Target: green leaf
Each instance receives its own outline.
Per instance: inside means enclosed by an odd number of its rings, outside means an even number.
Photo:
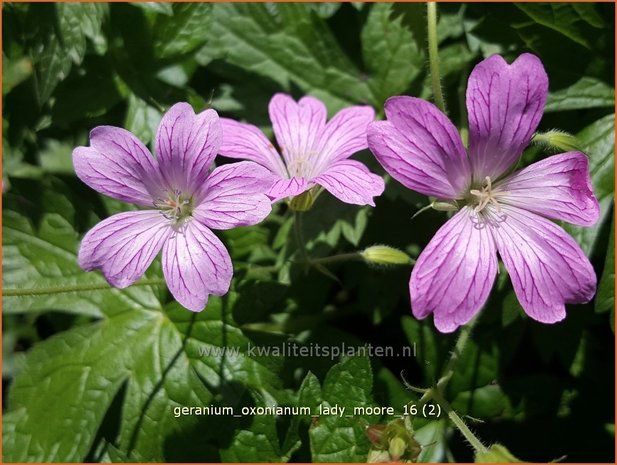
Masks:
[[[310,250],[320,244],[326,244],[331,248],[335,247],[342,235],[346,240],[354,246],[358,245],[366,229],[370,212],[369,207],[357,207],[344,204],[328,193],[324,192],[320,196],[311,210],[303,214],[302,222],[306,241]]]
[[[450,78],[451,76],[455,76],[459,81],[461,73],[469,66],[476,55],[473,51],[472,53],[467,46],[461,43],[455,43],[441,48],[439,51],[442,79]],[[432,99],[432,90],[430,82],[430,75],[426,75],[420,96],[426,99]]]
[[[611,233],[607,249],[607,253],[602,276],[598,285],[598,288],[595,300],[595,311],[599,313],[611,310],[614,311],[615,297],[615,261],[614,254],[615,250],[614,227],[613,221],[611,224]]]
[[[252,226],[248,227],[241,227],[228,230],[223,232],[224,238],[233,259],[246,259],[251,262],[264,256],[272,256],[272,253],[269,253],[268,241],[269,237],[269,230],[262,226]]]
[[[446,420],[434,420],[429,422],[424,426],[417,429],[414,436],[418,443],[422,445],[422,450],[417,460],[418,463],[440,463],[444,462],[445,452],[447,447],[446,440],[446,431],[448,424]]]
[[[274,460],[278,445],[267,455],[250,456],[245,454],[247,436],[262,435],[264,426],[270,431],[263,440],[273,441],[273,419],[256,418],[253,426],[227,431],[211,428],[211,416],[179,415],[178,407],[224,405],[238,408],[242,393],[241,385],[264,391],[276,389],[279,379],[261,365],[243,354],[248,342],[227,314],[226,306],[221,299],[211,298],[207,310],[197,316],[174,303],[163,310],[123,306],[108,310],[103,320],[62,333],[36,346],[27,356],[24,368],[15,380],[10,390],[9,411],[5,417],[4,456],[5,461],[82,461],[90,449],[102,419],[121,385],[127,382],[119,438],[119,449],[129,457],[140,457],[149,461],[195,461],[213,448],[206,442],[194,444],[187,433],[200,434],[208,432],[210,443],[227,443],[226,450],[230,457]],[[167,440],[175,437],[187,437],[185,441],[176,439],[168,445]],[[235,352],[223,353],[225,347],[237,348]],[[227,385],[227,378],[233,380],[233,385]],[[74,415],[77,410],[85,415]]]
[[[173,10],[172,3],[166,2],[131,2],[130,4],[134,6],[138,7],[146,11],[150,11],[155,13],[159,13],[168,16],[173,16],[174,12]]]
[[[6,138],[3,138],[2,143],[2,162],[3,188],[4,192],[8,191],[10,187],[9,176],[17,178],[30,178],[35,179],[40,177],[43,173],[42,169],[38,166],[24,162],[23,157],[24,159],[23,153],[18,149],[10,147]]]
[[[583,77],[574,84],[567,88],[549,94],[546,105],[545,110],[547,112],[604,107],[613,107],[615,100],[615,93],[614,89],[603,82],[590,77]]]
[[[590,18],[597,19],[597,13],[592,13],[588,10],[578,9],[574,7],[572,3],[516,3],[516,6],[538,23],[556,31],[575,42],[587,48],[591,48],[584,27],[589,25]]]
[[[86,273],[78,266],[76,253],[78,245],[77,234],[68,220],[56,213],[45,214],[36,228],[23,216],[11,210],[3,211],[3,310],[6,314],[58,309],[69,312],[100,317],[105,313],[112,313],[118,309],[155,309],[161,307],[151,286],[136,286],[123,290],[111,288],[98,272]],[[33,289],[34,293],[16,293],[24,289]],[[75,290],[66,292],[66,288]]]
[[[119,443],[124,450],[136,450],[143,457],[150,461],[172,460],[177,461],[196,461],[204,447],[193,443],[190,435],[182,434],[187,428],[197,435],[199,430],[220,447],[227,442],[233,443],[226,449],[229,454],[241,454],[246,444],[237,438],[247,435],[242,431],[249,431],[253,434],[262,434],[264,426],[256,417],[257,425],[242,427],[229,431],[212,428],[212,415],[199,420],[194,417],[185,417],[179,420],[170,414],[174,407],[220,405],[230,406],[239,411],[244,404],[244,387],[253,389],[259,392],[275,392],[280,382],[279,378],[256,361],[244,354],[249,342],[236,326],[229,313],[236,297],[232,294],[226,299],[211,298],[207,309],[198,315],[192,314],[176,304],[169,305],[164,314],[159,314],[159,332],[150,343],[144,359],[136,362],[138,371],[128,387]],[[176,437],[174,443],[165,446],[165,438]],[[220,350],[227,347],[231,349],[226,352]],[[220,423],[228,419],[221,416]],[[187,437],[179,440],[180,435]],[[272,405],[271,398],[267,404]]]
[[[107,408],[127,375],[125,362],[131,357],[138,357],[145,347],[143,342],[148,340],[153,329],[152,318],[157,314],[144,312],[141,318],[135,318],[136,313],[125,311],[105,324],[96,324],[74,329],[38,345],[29,353],[23,370],[15,379],[9,394],[9,410],[3,419],[3,460],[9,462],[49,462],[82,461],[89,449]],[[130,339],[135,343],[126,344]]]
[[[117,76],[110,72],[108,62],[97,58],[88,60],[82,67],[83,75],[72,74],[69,78],[60,83],[54,93],[54,103],[51,114],[53,122],[57,127],[70,128],[77,123],[83,123],[85,119],[92,119],[103,116],[111,112],[113,108],[123,101],[122,88]]]
[[[388,97],[404,93],[422,68],[424,59],[422,54],[417,47],[411,32],[403,23],[401,15],[393,17],[392,3],[376,3],[372,6],[361,35],[364,61],[372,75],[368,82],[375,97],[373,103],[377,108],[381,108]]]
[[[252,457],[242,454],[247,442],[237,438],[264,434],[273,447],[263,456],[264,444],[253,460],[275,461],[279,452],[274,418],[258,419],[251,425],[235,421],[231,429],[211,428],[211,416],[175,415],[176,407],[217,405],[237,407],[254,402],[244,396],[250,390],[267,397],[268,406],[273,403],[280,383],[278,377],[261,363],[245,354],[249,343],[231,317],[237,299],[233,293],[224,300],[212,296],[205,311],[197,315],[175,303],[162,307],[158,296],[161,284],[144,286],[135,285],[123,290],[110,288],[98,272],[85,273],[77,265],[77,234],[68,220],[76,214],[67,198],[52,191],[49,200],[51,206],[34,227],[27,218],[12,210],[5,208],[3,224],[3,266],[4,312],[15,313],[55,310],[82,314],[100,319],[58,334],[38,344],[29,352],[10,389],[4,431],[4,461],[82,462],[92,450],[99,450],[95,439],[116,395],[120,396],[121,418],[118,436],[100,439],[118,445],[120,452],[132,460],[153,461],[193,461],[212,456],[211,462],[220,460],[219,451],[248,460]],[[210,435],[206,441],[195,444],[189,433],[202,435],[205,431]],[[149,273],[160,278],[160,272],[155,265]],[[22,292],[24,288],[34,288],[41,293]],[[226,416],[218,420],[230,427]],[[121,386],[126,386],[126,393],[119,394]]]
[[[35,52],[35,59],[36,81],[35,79],[36,92],[39,104],[42,105],[48,100],[58,83],[68,76],[72,66],[72,58],[61,45],[58,38],[54,35],[49,35],[45,41],[45,45]]]
[[[339,10],[341,6],[341,2],[306,2],[307,6],[314,11],[320,18],[327,19],[331,17]]]
[[[593,251],[599,232],[605,220],[613,202],[614,192],[614,166],[615,138],[614,113],[600,119],[583,129],[577,136],[583,150],[589,157],[589,166],[594,193],[600,204],[600,217],[595,226],[588,228],[577,227],[570,225],[564,225],[565,229],[574,237],[588,255]]]
[[[404,332],[410,345],[414,347],[417,354],[418,360],[422,360],[420,367],[423,382],[428,383],[435,383],[441,375],[441,366],[448,352],[448,340],[440,336],[429,322],[423,322],[409,316],[403,316],[401,319],[401,325]],[[412,385],[415,380],[408,380]]]
[[[147,104],[145,101],[133,94],[130,94],[128,100],[128,108],[125,120],[123,125],[126,129],[134,134],[145,144],[150,143],[154,139],[157,129],[162,117],[161,112],[155,108]]]
[[[234,437],[230,446],[221,450],[221,461],[226,462],[246,463],[247,462],[278,462],[282,461],[282,454],[278,439],[277,426],[277,418],[273,415],[255,415],[249,428],[239,431]],[[252,395],[255,399],[255,406],[260,407],[270,407],[277,404],[276,400],[268,395]]]
[[[224,58],[227,62],[271,79],[288,91],[295,83],[305,94],[311,94],[325,101],[331,112],[351,103],[372,101],[372,95],[367,83],[362,80],[360,73],[341,50],[324,22],[304,4],[282,3],[272,5],[232,3],[220,3],[213,5],[211,26],[209,30],[208,45],[218,57]]]
[[[338,406],[345,409],[343,416],[333,415],[321,415],[316,425],[309,430],[312,458],[314,462],[365,462],[368,454],[370,444],[364,430],[370,422],[374,422],[376,418],[369,416],[354,416],[354,407],[367,407],[373,404],[371,395],[372,385],[372,372],[368,357],[355,357],[346,360],[336,365],[328,372],[322,388],[322,407],[329,407]]]
[[[30,49],[35,68],[35,91],[39,105],[45,104],[58,84],[68,76],[73,63],[80,64],[84,57],[86,50],[86,37],[90,38],[99,52],[102,53],[106,47],[106,41],[100,31],[102,22],[109,7],[103,3],[58,3],[53,8],[40,5],[30,11],[31,15],[28,20],[31,24],[33,38]]]
[[[587,22],[590,25],[596,28],[601,28],[605,26],[605,22],[598,12],[596,6],[592,3],[571,3],[572,6],[583,20]]]
[[[211,16],[210,11],[212,6],[207,3],[177,3],[173,4],[173,16],[159,16],[154,27],[156,34],[154,45],[155,54],[160,58],[168,58],[187,54],[194,51],[205,43],[210,26]]]
[[[18,59],[8,59],[5,54],[2,55],[3,65],[2,95],[7,95],[12,89],[25,80],[32,74],[33,67],[30,59],[26,57],[22,57]]]
[[[474,463],[519,463],[522,461],[517,458],[504,446],[500,444],[496,443],[492,444],[486,452],[476,451],[475,456]]]
[[[46,141],[44,148],[39,153],[39,163],[44,170],[49,173],[53,173],[74,174],[74,170],[72,160],[72,152],[74,148],[74,145],[54,139],[50,139]]]
[[[90,38],[96,45],[104,50],[106,47],[106,39],[100,32],[102,22],[108,11],[108,6],[103,3],[58,3],[56,6],[61,41],[65,51],[77,66],[82,63],[86,50],[86,37]]]

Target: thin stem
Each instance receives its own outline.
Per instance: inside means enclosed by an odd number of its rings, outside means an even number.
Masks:
[[[440,78],[440,71],[438,51],[437,30],[437,2],[427,2],[427,23],[428,45],[429,60],[431,80],[432,87],[435,103],[440,110],[445,113],[446,111],[444,98],[442,92]]]
[[[98,284],[77,284],[65,286],[32,288],[12,289],[3,289],[2,295],[6,297],[42,295],[68,293],[82,291],[107,290],[111,290],[115,289],[107,283],[100,283]],[[133,284],[132,286],[140,286],[161,285],[166,283],[163,279],[154,279],[150,280],[144,280]]]
[[[453,375],[456,364],[466,345],[469,339],[470,334],[478,319],[476,316],[467,325],[463,326],[454,347],[450,357],[442,374],[442,376],[437,383],[436,387],[442,392],[444,391],[447,384]]]
[[[323,265],[337,263],[354,260],[358,260],[362,258],[359,252],[352,252],[348,253],[341,254],[309,260],[308,263],[311,265]]]
[[[447,414],[452,422],[471,445],[478,452],[486,453],[488,450],[484,445],[474,434],[465,423],[451,407],[442,395],[439,388],[432,388],[431,393],[433,398]]]
[[[461,74],[459,83],[458,90],[459,99],[458,104],[460,116],[460,124],[459,124],[461,136],[464,145],[468,147],[468,137],[469,133],[468,128],[468,117],[466,105],[465,92],[469,75],[469,66],[466,66]]]
[[[466,325],[462,328],[454,347],[451,355],[444,369],[441,377],[433,387],[425,391],[418,403],[421,406],[434,399],[448,415],[454,426],[458,428],[469,443],[473,446],[476,451],[484,452],[488,451],[482,443],[473,433],[451,407],[449,403],[444,399],[443,393],[447,385],[454,373],[455,367],[469,339],[471,332],[479,317],[475,317]]]
[[[309,260],[308,255],[306,248],[306,245],[303,234],[302,221],[302,212],[296,211],[294,213],[294,230],[298,249],[300,250],[300,254],[303,262],[308,264]]]

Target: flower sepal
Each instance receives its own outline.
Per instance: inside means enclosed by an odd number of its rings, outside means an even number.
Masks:
[[[305,212],[310,210],[321,191],[320,186],[316,186],[296,196],[289,199],[288,203],[289,207],[292,211],[301,212]]]
[[[381,424],[371,425],[366,429],[366,433],[372,444],[371,450],[369,451],[367,463],[390,463],[394,462],[407,463],[415,462],[422,451],[422,445],[418,443],[414,436],[414,432],[410,424],[399,418],[390,422],[385,425]]]

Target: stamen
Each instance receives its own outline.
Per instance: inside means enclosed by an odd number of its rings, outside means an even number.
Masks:
[[[169,193],[168,198],[159,198],[154,202],[154,206],[158,209],[165,218],[176,223],[184,221],[191,216],[192,210],[191,199],[183,196],[181,190],[176,189]]]
[[[310,179],[315,171],[316,156],[317,158],[319,152],[313,151],[309,151],[301,154],[293,154],[287,166],[287,170],[290,177],[302,177],[306,179]]]
[[[471,195],[476,197],[476,199],[473,199],[476,204],[474,211],[475,213],[479,213],[490,204],[494,206],[499,214],[502,212],[498,199],[499,196],[503,196],[507,192],[494,192],[492,189],[492,182],[489,176],[486,176],[485,180],[485,184],[482,190],[472,189],[469,191]]]

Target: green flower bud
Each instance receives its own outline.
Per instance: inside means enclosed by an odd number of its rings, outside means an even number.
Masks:
[[[541,145],[565,151],[581,151],[580,145],[576,137],[563,131],[557,130],[552,130],[544,133],[536,133],[533,138],[532,141]]]
[[[367,248],[359,253],[367,263],[377,265],[407,265],[412,263],[412,259],[404,252],[395,248],[383,245],[375,245]]]
[[[494,443],[496,444],[491,445],[486,452],[481,452],[477,451],[475,455],[475,463],[521,463],[522,461],[517,458],[504,446],[498,443]]]
[[[392,460],[395,461],[399,461],[401,457],[405,452],[407,448],[406,441],[402,438],[396,435],[390,442],[388,451]]]
[[[367,459],[367,463],[388,463],[392,460],[390,460],[390,456],[388,452],[384,450],[370,450]]]

